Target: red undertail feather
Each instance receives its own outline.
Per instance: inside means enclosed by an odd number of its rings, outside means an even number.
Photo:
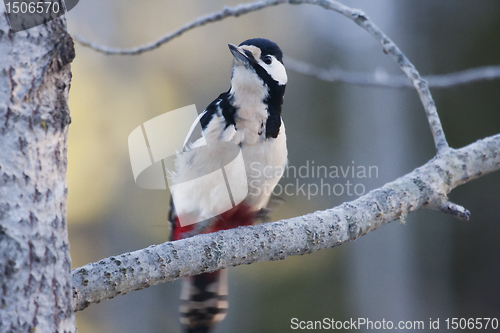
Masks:
[[[181,296],[180,317],[184,332],[189,333],[208,333],[219,322],[223,320],[226,315],[228,306],[227,293],[227,270],[221,270],[210,273],[205,273],[195,276],[191,276],[183,279]],[[223,213],[213,219],[202,233],[209,233],[253,224],[257,216],[257,212],[251,210],[248,205],[240,204],[230,210]],[[184,238],[196,231],[197,224],[181,227],[178,216],[173,215],[173,220],[172,240],[176,240]]]
[[[256,219],[257,213],[248,206],[241,203],[233,208],[225,212],[214,218],[214,222],[202,233],[209,233],[234,228],[240,226],[245,226],[253,224]],[[184,227],[181,226],[178,217],[176,217],[172,235],[172,240],[176,240],[184,238],[184,235],[188,234],[196,228],[196,224],[192,224]]]

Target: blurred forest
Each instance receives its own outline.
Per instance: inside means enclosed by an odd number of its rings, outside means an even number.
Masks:
[[[107,56],[77,44],[69,101],[72,119],[69,133],[68,222],[73,267],[168,240],[168,191],[144,190],[135,185],[128,155],[127,138],[132,130],[154,116],[195,103],[199,112],[229,86],[232,58],[226,44],[238,44],[247,38],[264,37],[277,42],[287,56],[321,66],[360,72],[402,74],[396,63],[382,52],[381,46],[366,32],[339,14],[311,5],[281,5],[195,29],[153,51],[137,56]],[[436,211],[419,211],[408,216],[403,223],[395,222],[344,246],[276,262],[265,262],[229,269],[229,314],[214,332],[290,332],[290,318],[305,320],[368,318],[372,320],[441,320],[441,331],[447,317],[500,317],[500,172],[455,189],[449,199],[471,210],[471,221],[463,222]],[[300,181],[314,184],[362,183],[368,192],[418,167],[434,156],[435,150],[425,113],[415,90],[378,88],[325,82],[289,70],[283,117],[287,130],[290,165],[299,167],[307,163],[325,166],[378,166],[378,177],[359,179],[308,178]],[[344,4],[361,9],[393,39],[423,75],[448,73],[474,67],[500,64],[500,2],[495,0],[470,1],[464,0],[343,0]],[[229,5],[237,5],[238,1],[192,0],[176,1],[84,0],[67,15],[68,31],[94,42],[115,47],[131,47],[150,42],[200,16]],[[180,332],[177,312],[180,280],[105,301],[76,314],[78,332]],[[458,148],[500,131],[500,80],[432,91],[450,146]],[[286,203],[272,216],[275,221],[339,205],[358,196],[345,195],[285,196]],[[282,180],[281,185],[297,182],[290,177]]]

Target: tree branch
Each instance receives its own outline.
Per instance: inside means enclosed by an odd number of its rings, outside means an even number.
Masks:
[[[449,210],[463,217],[468,214],[464,209],[448,202],[447,194],[454,188],[486,174],[500,169],[500,133],[459,149],[449,149],[412,172],[369,193],[355,200],[327,210],[276,222],[237,228],[156,245],[140,250],[105,259],[73,270],[73,291],[75,311],[84,309],[92,303],[96,303],[116,296],[164,282],[170,282],[181,277],[219,270],[226,267],[252,263],[265,260],[281,260],[293,255],[309,253],[322,249],[338,246],[358,238],[388,223],[419,209]]]
[[[411,81],[418,93],[425,110],[438,154],[443,152],[450,147],[446,140],[433,98],[431,94],[426,81],[422,79],[415,67],[392,40],[377,26],[373,23],[363,11],[357,9],[353,9],[335,1],[323,0],[293,0],[293,3],[306,3],[315,4],[327,9],[335,11],[350,19],[365,30],[383,46],[383,51],[394,59]]]
[[[220,21],[228,17],[236,17],[268,7],[288,2],[286,0],[262,0],[245,4],[241,4],[231,7],[224,6],[222,10],[202,16],[193,21],[170,33],[168,33],[157,40],[143,45],[127,49],[123,48],[116,48],[104,46],[93,42],[91,42],[80,36],[74,36],[74,39],[84,46],[89,47],[99,52],[109,55],[138,55],[145,52],[154,50],[159,47],[175,38],[180,36],[184,33],[195,28],[203,26],[209,23]]]
[[[287,69],[306,75],[315,77],[323,81],[349,83],[364,86],[368,86],[390,88],[414,88],[412,84],[406,77],[398,75],[390,75],[385,72],[377,71],[373,73],[364,73],[354,72],[333,68],[328,69],[319,67],[311,64],[287,57],[285,61]],[[476,82],[485,81],[490,81],[500,79],[500,66],[485,66],[447,74],[425,76],[424,78],[428,83],[429,87],[436,88],[451,88]]]
[[[404,54],[390,38],[379,28],[372,22],[364,12],[358,9],[354,9],[332,0],[265,0],[245,4],[241,4],[233,7],[224,7],[222,11],[212,13],[201,17],[173,32],[166,35],[154,42],[141,46],[130,49],[111,48],[92,43],[77,36],[75,37],[82,45],[91,47],[96,50],[108,54],[135,55],[156,48],[187,31],[206,24],[218,21],[231,16],[238,16],[262,9],[268,7],[285,3],[296,4],[302,4],[306,3],[320,6],[326,9],[335,11],[350,19],[365,30],[383,46],[383,51],[394,59],[411,81],[418,93],[426,113],[437,151],[440,153],[449,148],[434,102],[426,81],[422,79],[419,73],[414,66]]]

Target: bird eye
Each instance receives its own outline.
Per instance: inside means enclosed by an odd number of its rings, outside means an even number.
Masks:
[[[272,61],[272,57],[268,55],[264,57],[263,60],[265,63],[269,65],[269,63],[270,65]]]

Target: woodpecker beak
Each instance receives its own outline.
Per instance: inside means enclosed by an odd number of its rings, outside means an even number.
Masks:
[[[239,47],[232,44],[228,44],[228,46],[235,60],[238,64],[248,64],[250,60],[249,59],[245,53],[244,50]]]

